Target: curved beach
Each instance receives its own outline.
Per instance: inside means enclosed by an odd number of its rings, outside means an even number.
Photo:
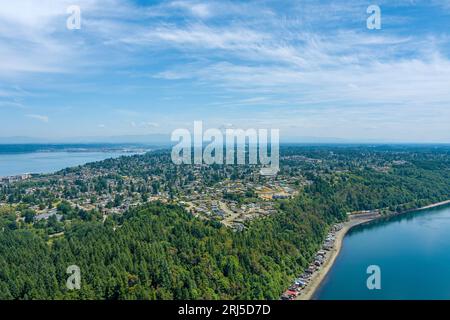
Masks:
[[[380,218],[385,217],[379,214],[358,214],[349,216],[349,221],[345,222],[342,228],[336,232],[334,246],[327,254],[324,262],[320,269],[313,273],[307,285],[296,299],[297,300],[309,300],[313,299],[316,291],[319,287],[325,277],[332,267],[341,249],[344,237],[350,229],[358,225]],[[419,208],[403,212],[398,214],[415,211],[423,210],[450,204],[450,200],[447,200]]]
[[[343,228],[336,233],[335,246],[327,253],[325,261],[321,268],[312,275],[307,285],[303,290],[301,294],[295,300],[311,300],[314,296],[315,292],[333,265],[341,249],[343,240],[348,231],[355,226],[364,223],[368,222],[376,218],[373,217],[369,218],[365,218],[351,217],[349,221],[345,222]]]

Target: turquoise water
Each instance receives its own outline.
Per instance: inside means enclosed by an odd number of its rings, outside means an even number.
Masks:
[[[315,295],[315,299],[435,299],[450,299],[450,205],[436,208],[410,213],[358,226],[351,230],[344,239],[342,250],[335,263]],[[368,290],[366,283],[369,276],[366,272],[369,265],[378,265],[381,270],[381,290]]]
[[[36,152],[12,154],[0,154],[0,177],[5,176],[16,175],[26,173],[50,173],[58,170],[91,162],[103,160],[109,158],[114,158],[123,155],[130,155],[130,153],[114,152],[61,152]]]

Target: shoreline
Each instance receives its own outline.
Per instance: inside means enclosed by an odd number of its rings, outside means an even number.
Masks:
[[[432,204],[426,206],[389,215],[371,214],[361,214],[349,215],[349,220],[345,222],[342,228],[336,232],[334,246],[327,254],[324,262],[318,271],[313,273],[307,285],[305,286],[300,295],[295,298],[295,300],[313,300],[315,293],[328,273],[331,269],[342,248],[343,240],[350,229],[351,230],[355,226],[370,222],[381,218],[398,215],[406,213],[424,210],[442,206],[445,205],[450,204],[450,200],[444,201]]]
[[[78,156],[88,158],[86,161],[70,163],[65,163],[60,166],[58,161],[56,166],[39,168],[41,167],[35,167],[27,171],[19,169],[16,171],[11,171],[4,173],[0,173],[0,183],[6,179],[11,179],[11,182],[15,182],[23,179],[16,179],[26,175],[50,175],[62,170],[87,165],[85,164],[103,161],[111,158],[116,159],[125,156],[142,155],[151,150],[146,151],[140,150],[133,151],[133,150],[112,150],[105,149],[104,151],[100,150],[95,150],[74,151],[69,150],[39,151],[16,153],[0,153],[0,161],[6,161],[4,157],[32,156],[34,157],[42,155],[47,155],[64,154],[64,157],[58,157],[58,160],[63,159],[70,161],[76,160]],[[32,162],[38,158],[31,158]],[[96,156],[100,156],[97,159]]]
[[[401,213],[404,213],[417,211],[429,209],[441,206],[448,204],[450,204],[450,200],[445,200],[447,201],[444,201],[428,205],[420,208],[414,209],[407,211]]]

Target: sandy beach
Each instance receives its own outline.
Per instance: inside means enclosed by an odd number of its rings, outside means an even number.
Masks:
[[[311,300],[313,297],[315,292],[331,268],[341,249],[343,240],[347,232],[352,228],[357,225],[368,222],[374,219],[374,217],[351,217],[349,221],[345,222],[343,228],[336,233],[335,247],[327,253],[325,261],[321,268],[312,275],[307,285],[303,290],[301,294],[295,300]]]
[[[447,201],[443,201],[438,203],[433,204],[423,207],[413,210],[411,211],[416,211],[428,209],[444,205],[449,204],[450,204],[450,200],[445,200]]]
[[[333,265],[341,249],[344,237],[350,229],[358,225],[369,222],[376,219],[386,217],[378,214],[358,214],[356,215],[350,215],[348,221],[344,223],[343,227],[336,234],[334,247],[326,254],[325,261],[321,268],[312,275],[307,285],[302,291],[302,293],[294,300],[309,300],[313,299],[315,292]],[[450,204],[450,200],[447,200],[416,209],[400,213],[398,214],[415,211],[423,210]]]

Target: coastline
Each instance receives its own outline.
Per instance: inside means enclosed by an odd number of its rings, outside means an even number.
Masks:
[[[71,168],[84,165],[88,163],[102,161],[111,158],[118,158],[124,156],[131,156],[137,154],[141,154],[141,152],[135,152],[123,150],[121,151],[112,151],[107,150],[103,151],[73,151],[59,150],[57,151],[44,151],[24,153],[0,153],[0,182],[3,180],[14,182],[18,180],[23,180],[19,177],[24,176],[38,174],[53,174],[59,171],[67,168]]]
[[[314,273],[311,277],[309,282],[300,295],[295,300],[312,300],[316,291],[334,264],[335,261],[340,252],[342,246],[343,240],[348,231],[352,228],[359,225],[373,220],[377,218],[366,218],[350,217],[349,221],[345,222],[341,230],[339,230],[336,234],[335,246],[327,253],[326,259],[324,263],[319,270]]]
[[[362,224],[388,216],[377,214],[354,214],[349,216],[349,220],[345,222],[343,226],[336,234],[334,246],[326,255],[325,261],[319,270],[312,275],[307,285],[299,296],[294,299],[297,300],[312,300],[317,290],[334,264],[335,261],[341,250],[345,235],[355,226]],[[429,209],[445,205],[450,204],[450,200],[444,201],[432,204],[419,208],[398,213],[392,214],[392,216],[401,214]]]
[[[419,208],[404,212],[402,213],[424,210],[436,207],[442,206],[448,204],[450,204],[450,200],[445,200],[447,201],[444,201],[436,203],[426,206]]]

